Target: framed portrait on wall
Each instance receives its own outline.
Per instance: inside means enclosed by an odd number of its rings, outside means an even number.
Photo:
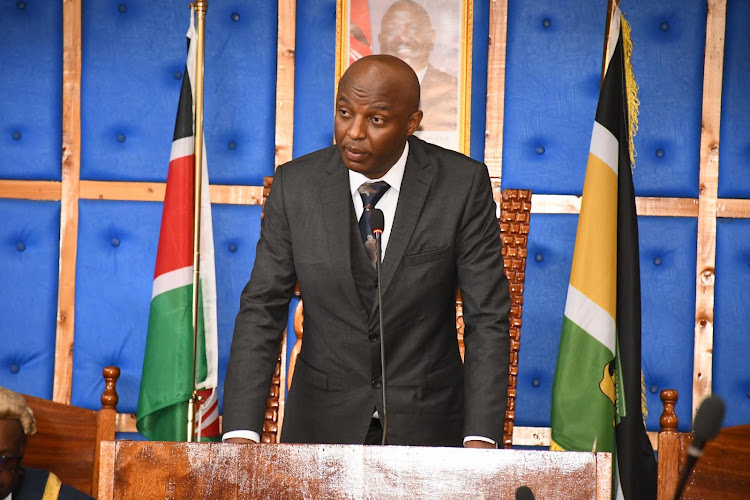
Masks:
[[[470,112],[472,16],[473,8],[472,0],[337,0],[336,84],[350,64],[360,58],[372,54],[390,54],[400,58],[410,65],[419,78],[421,90],[420,108],[424,115],[420,126],[415,135],[425,140],[469,155],[470,131]]]

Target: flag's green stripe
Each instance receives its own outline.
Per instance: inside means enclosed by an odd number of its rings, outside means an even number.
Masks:
[[[151,440],[176,440],[182,433],[187,421],[186,404],[193,392],[193,348],[191,304],[192,298],[192,284],[171,290],[154,297],[151,304],[148,332],[137,415],[137,423],[139,431]],[[207,372],[202,312],[202,307],[199,306],[199,314],[197,380],[205,379]]]
[[[552,391],[552,439],[564,449],[579,451],[591,451],[596,445],[596,451],[614,452],[614,404],[610,397],[614,398],[614,388],[607,379],[601,386],[605,373],[613,359],[613,355],[608,349],[577,325],[565,317],[563,321],[561,340]]]

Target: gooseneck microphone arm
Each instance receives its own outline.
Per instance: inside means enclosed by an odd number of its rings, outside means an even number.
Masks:
[[[383,314],[382,301],[381,276],[381,267],[382,253],[381,238],[384,227],[384,216],[381,210],[374,208],[370,214],[370,224],[376,239],[377,258],[376,259],[377,283],[378,304],[379,318],[380,352],[381,370],[381,381],[383,408],[381,419],[382,427],[383,431],[381,444],[386,445],[388,425],[386,398],[386,373],[385,366]]]

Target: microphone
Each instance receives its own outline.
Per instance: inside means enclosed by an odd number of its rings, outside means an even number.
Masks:
[[[381,238],[385,223],[383,212],[379,209],[375,208],[370,211],[370,225],[375,236],[376,240],[376,250],[377,256],[376,260],[377,282],[378,306],[379,313],[380,345],[381,375],[381,381],[383,405],[383,411],[381,417],[382,427],[383,431],[381,444],[385,446],[387,437],[388,423],[386,406],[386,382],[383,327],[382,294],[381,285],[381,265],[382,255]]]
[[[725,409],[725,405],[722,399],[717,396],[710,396],[703,401],[697,411],[693,424],[694,439],[688,450],[688,454],[685,467],[682,473],[675,493],[674,500],[679,500],[686,484],[687,479],[696,463],[698,459],[703,454],[703,449],[707,442],[715,437],[718,433],[724,417]]]
[[[534,496],[532,490],[524,485],[517,488],[515,495],[515,500],[534,500]]]

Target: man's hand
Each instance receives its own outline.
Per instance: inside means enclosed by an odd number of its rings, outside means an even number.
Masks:
[[[464,446],[467,448],[478,448],[495,449],[497,446],[491,443],[479,440],[470,440],[465,442]]]
[[[239,438],[235,437],[236,438],[229,438],[224,441],[225,443],[240,444],[257,444],[256,442],[250,439],[243,438]]]

